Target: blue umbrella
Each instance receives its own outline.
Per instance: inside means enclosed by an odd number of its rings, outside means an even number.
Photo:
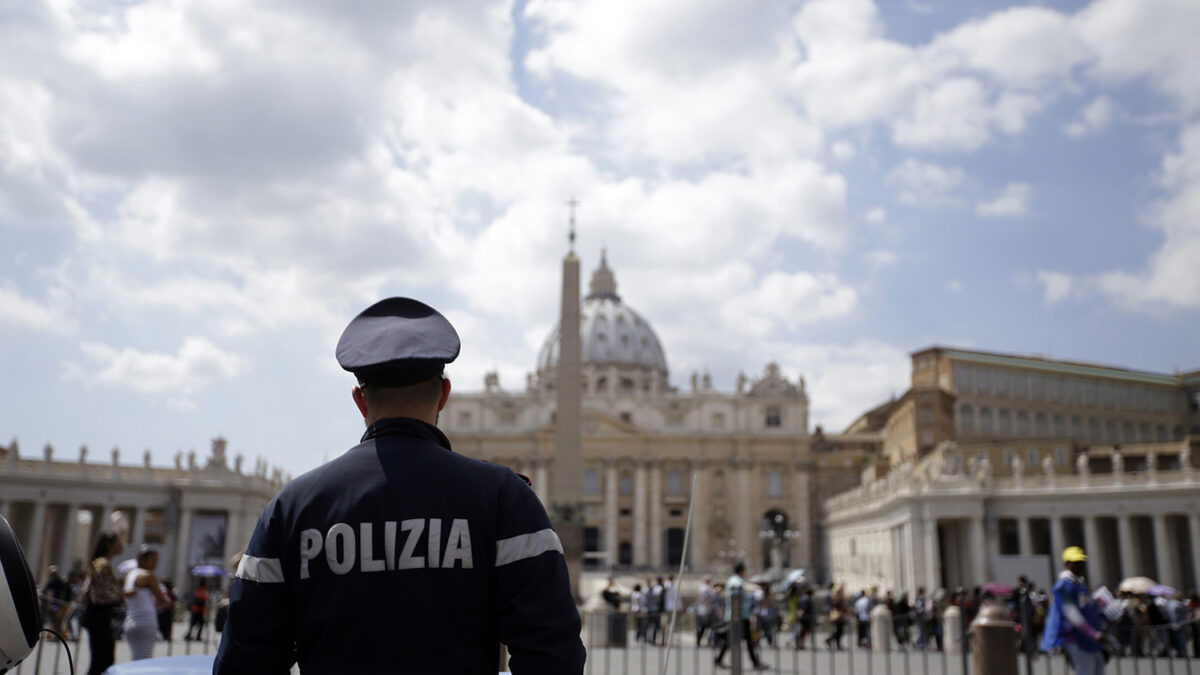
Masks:
[[[222,577],[226,575],[224,568],[218,565],[208,564],[195,565],[191,570],[191,575],[199,577]]]

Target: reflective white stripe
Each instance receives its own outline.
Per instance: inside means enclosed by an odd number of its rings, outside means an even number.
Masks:
[[[260,583],[284,583],[284,578],[281,563],[278,558],[260,558],[244,554],[234,575],[239,578]]]
[[[550,527],[536,532],[517,536],[497,541],[496,558],[495,564],[497,567],[537,556],[549,551],[556,551],[561,554],[563,550],[559,537]]]

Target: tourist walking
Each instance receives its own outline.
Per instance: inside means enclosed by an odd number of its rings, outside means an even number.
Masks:
[[[1063,559],[1065,567],[1052,591],[1053,597],[1041,646],[1042,650],[1046,652],[1061,646],[1076,673],[1080,675],[1100,675],[1105,671],[1100,642],[1104,620],[1098,604],[1093,599],[1083,575],[1087,558],[1082,548],[1072,545],[1063,551]]]
[[[752,610],[751,595],[745,592],[745,582],[742,576],[745,571],[744,563],[739,562],[734,565],[733,574],[726,582],[726,616],[732,620],[734,595],[736,591],[741,591],[740,616],[740,629],[753,665],[757,669],[764,669],[768,667],[760,661],[756,648],[751,630],[750,618]],[[732,626],[722,641],[714,661],[715,667],[724,668],[723,657],[733,641],[732,636]],[[740,645],[734,644],[732,649],[740,649]]]
[[[163,592],[155,571],[159,556],[156,551],[143,546],[137,557],[137,567],[126,575],[124,587],[127,609],[124,625],[124,635],[129,644],[133,660],[147,659],[151,657],[158,632],[158,609],[168,606],[169,600]]]
[[[86,606],[82,622],[83,627],[87,629],[89,637],[90,659],[88,675],[100,675],[115,662],[115,646],[113,621],[116,608],[123,603],[122,589],[115,576],[110,560],[123,551],[123,544],[115,533],[106,531],[101,533],[91,558],[84,591]]]

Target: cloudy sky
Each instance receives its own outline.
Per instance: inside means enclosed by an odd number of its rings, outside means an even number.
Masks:
[[[463,356],[449,371],[459,389],[479,389],[484,371],[496,369],[507,388],[520,388],[555,321],[569,198],[580,200],[578,249],[587,278],[605,246],[624,299],[652,322],[665,346],[675,385],[686,387],[691,371],[708,370],[722,390],[773,360],[809,383],[813,423],[841,429],[856,414],[906,386],[909,352],[934,343],[1099,362],[1163,372],[1200,367],[1200,43],[1200,4],[1190,0],[1078,0],[1022,5],[976,0],[811,0],[573,0],[380,2],[5,0],[0,12],[0,437],[16,437],[26,455],[51,442],[58,458],[74,459],[83,443],[100,462],[115,445],[131,463],[147,448],[160,465],[223,434],[234,451],[300,473],[354,443],[362,428],[332,353],[340,330],[358,310],[384,295],[415,295],[444,310],[463,335]]]

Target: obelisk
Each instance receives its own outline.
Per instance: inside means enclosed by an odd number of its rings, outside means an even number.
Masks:
[[[552,483],[550,487],[551,510],[555,528],[562,542],[574,594],[579,599],[579,580],[582,567],[584,514],[582,501],[581,430],[581,389],[580,284],[579,261],[574,252],[576,200],[570,200],[569,250],[563,261],[562,288],[556,391],[555,437],[556,441]]]

